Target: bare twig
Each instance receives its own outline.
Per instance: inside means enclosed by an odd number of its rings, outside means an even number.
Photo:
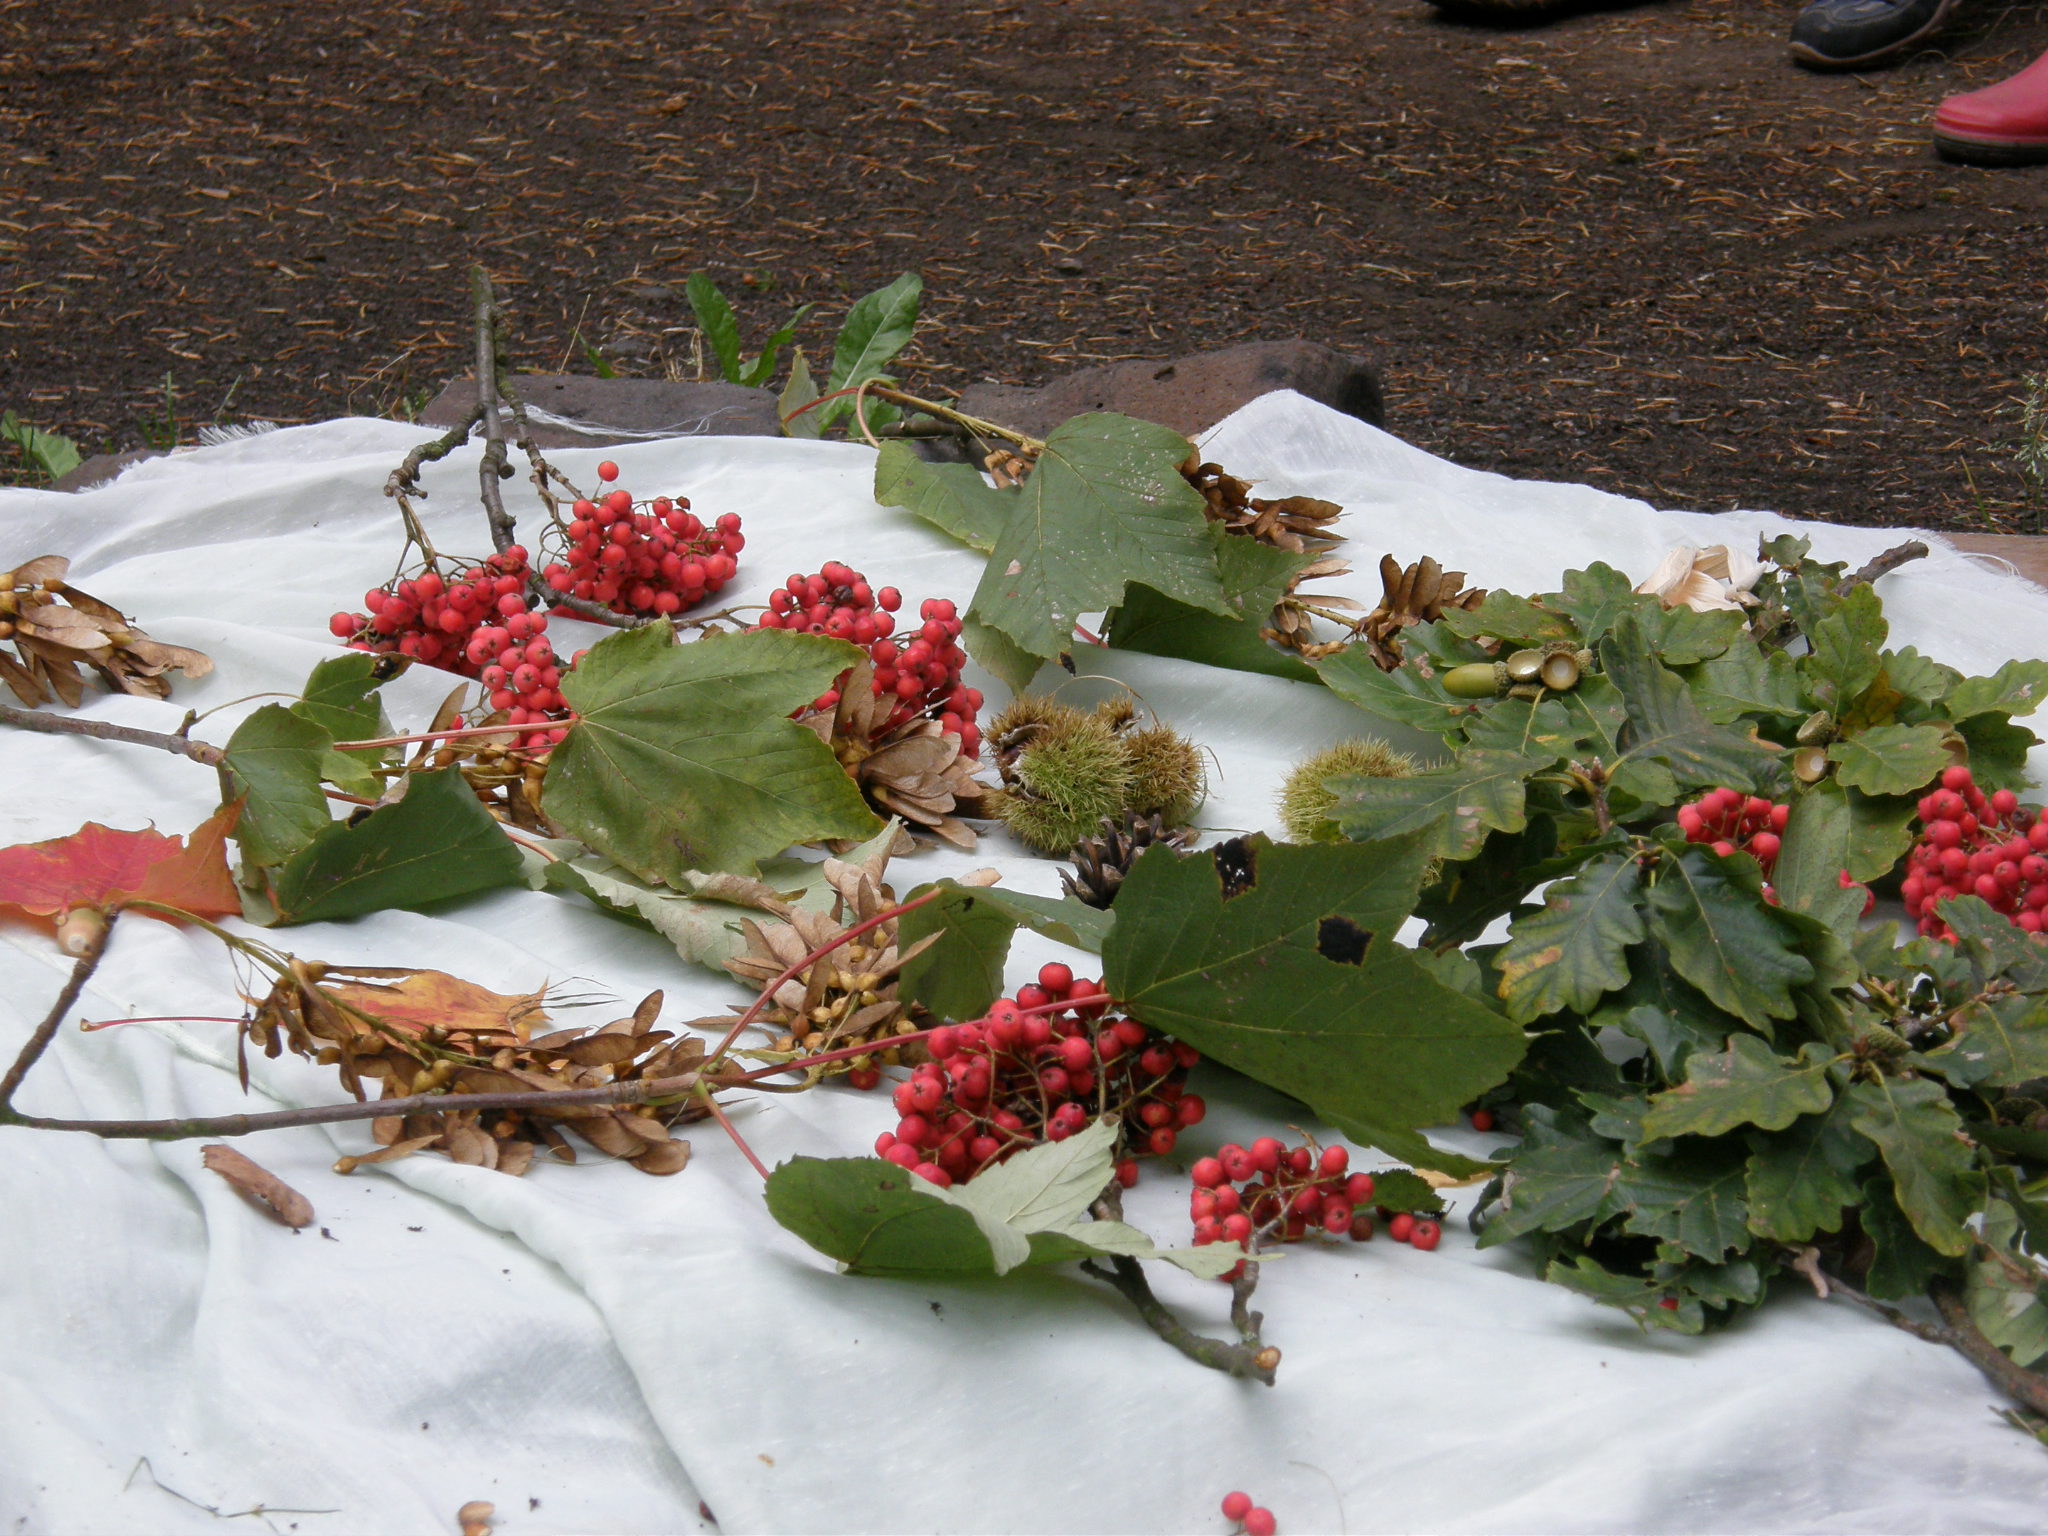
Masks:
[[[1234,1343],[1208,1337],[1192,1330],[1155,1296],[1138,1260],[1116,1254],[1107,1268],[1091,1260],[1083,1260],[1081,1269],[1111,1285],[1130,1302],[1157,1336],[1197,1363],[1236,1378],[1257,1380],[1273,1386],[1281,1351],[1271,1346],[1256,1346],[1250,1340]]]
[[[2048,1414],[2048,1377],[2020,1366],[1984,1335],[1971,1318],[1963,1298],[1950,1287],[1937,1283],[1930,1291],[1932,1301],[1947,1326],[1948,1336],[1944,1341],[1959,1352],[2014,1401],[2035,1414]]]
[[[1880,553],[1858,570],[1845,577],[1838,590],[1844,592],[1857,585],[1873,583],[1883,576],[1914,560],[1928,556],[1931,550],[1924,542],[1913,540],[1904,542]]]
[[[409,452],[386,480],[385,496],[396,498],[409,493],[425,496],[416,483],[419,471],[427,462],[438,461],[465,444],[481,418],[481,407],[473,407],[463,420],[438,438],[419,445]]]
[[[618,613],[590,600],[547,589],[543,596],[551,608],[566,611],[589,621],[622,629],[634,629],[662,621],[658,618],[640,618]]]
[[[499,369],[496,344],[497,314],[494,295],[488,274],[480,266],[472,269],[476,322],[476,373],[478,404],[486,445],[479,466],[480,495],[485,507],[494,548],[502,554],[515,543],[515,523],[504,507],[498,481],[510,476],[498,388]]]
[[[110,911],[83,953],[79,955],[70,977],[49,1012],[33,1032],[0,1083],[0,1117],[12,1117],[11,1101],[26,1075],[50,1044],[68,1011],[72,1008],[99,964],[118,917],[118,911]]]
[[[147,731],[102,721],[58,715],[0,704],[0,723],[46,734],[68,734],[148,746],[188,757],[207,766],[219,766],[225,761],[221,748],[180,735]]]

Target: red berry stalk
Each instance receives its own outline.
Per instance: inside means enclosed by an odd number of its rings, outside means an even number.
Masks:
[[[1195,1187],[1190,1203],[1195,1246],[1234,1241],[1250,1251],[1275,1242],[1295,1242],[1314,1235],[1365,1241],[1374,1236],[1374,1218],[1369,1208],[1376,1189],[1372,1175],[1349,1172],[1349,1152],[1339,1145],[1319,1149],[1311,1139],[1291,1149],[1274,1137],[1261,1137],[1247,1147],[1232,1143],[1194,1164],[1191,1174]],[[1437,1246],[1442,1231],[1435,1221],[1402,1212],[1389,1219],[1389,1235],[1427,1251]]]
[[[877,698],[892,694],[899,701],[882,728],[890,731],[923,714],[939,721],[943,730],[959,735],[963,756],[979,756],[980,736],[976,716],[984,701],[979,691],[961,685],[961,669],[967,659],[958,642],[962,627],[955,605],[947,599],[926,599],[919,608],[919,627],[897,634],[895,614],[903,602],[897,588],[873,588],[862,574],[839,562],[830,560],[817,574],[792,576],[769,598],[769,610],[755,627],[825,635],[864,646],[873,662],[873,691]],[[837,706],[845,676],[813,705],[818,711]]]
[[[745,542],[738,514],[724,514],[709,528],[693,513],[686,497],[659,497],[640,504],[624,489],[611,489],[596,500],[578,500],[564,529],[563,561],[547,565],[541,576],[551,590],[636,617],[671,617],[717,593],[733,579]],[[618,478],[618,466],[608,461],[599,466],[599,479],[609,482]]]
[[[1036,982],[995,1003],[982,1019],[936,1029],[926,1043],[933,1057],[894,1090],[899,1125],[876,1139],[875,1153],[941,1186],[965,1179],[1029,1146],[1066,1140],[1103,1114],[1119,1115],[1122,1128],[1117,1178],[1127,1187],[1136,1181],[1138,1156],[1171,1154],[1181,1131],[1200,1122],[1206,1111],[1201,1097],[1185,1092],[1186,1071],[1200,1059],[1195,1049],[1155,1034],[1132,1019],[1113,1015],[1115,1006],[1097,982],[1075,978],[1069,967],[1056,963],[1041,968]]]
[[[2011,790],[2001,790],[1987,797],[1976,785],[1968,767],[1954,766],[1943,771],[1939,788],[1922,798],[1917,807],[1923,829],[1907,857],[1901,895],[1908,915],[1916,918],[1921,934],[1951,940],[1955,935],[1938,913],[1940,903],[1961,896],[1978,896],[2026,933],[2040,933],[2048,921],[2048,823],[2039,807],[2022,805]]]
[[[330,631],[355,649],[378,654],[397,654],[481,681],[489,693],[491,709],[506,712],[509,723],[537,727],[516,743],[529,748],[545,748],[563,739],[565,707],[559,688],[562,670],[546,635],[547,616],[530,611],[527,598],[528,558],[525,548],[516,546],[460,571],[452,583],[432,567],[364,594],[365,613],[336,612],[330,619]]]

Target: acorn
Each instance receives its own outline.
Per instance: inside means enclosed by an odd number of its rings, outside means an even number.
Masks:
[[[1496,662],[1476,662],[1455,667],[1444,673],[1441,682],[1446,692],[1457,698],[1480,699],[1496,697],[1510,685],[1505,663]]]
[[[1825,747],[1810,745],[1802,748],[1794,754],[1791,763],[1793,773],[1802,783],[1815,784],[1828,775],[1831,765]]]
[[[1361,738],[1336,744],[1303,760],[1286,776],[1279,799],[1280,816],[1289,841],[1296,843],[1337,842],[1343,838],[1329,816],[1338,798],[1329,782],[1346,777],[1404,777],[1417,771],[1416,759],[1375,738]]]

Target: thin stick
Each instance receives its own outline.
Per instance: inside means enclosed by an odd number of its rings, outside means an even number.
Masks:
[[[2048,1414],[2048,1377],[2020,1366],[1984,1335],[1974,1322],[1962,1297],[1949,1287],[1937,1284],[1929,1292],[1936,1308],[1947,1325],[1948,1336],[1944,1341],[1957,1350],[2015,1402],[2035,1413]]]
[[[146,731],[107,722],[53,714],[0,704],[0,723],[46,734],[68,734],[153,747],[187,757],[209,766],[220,766],[226,756],[220,748],[179,735]]]
[[[639,618],[618,613],[589,600],[566,593],[559,593],[550,588],[545,590],[545,600],[551,608],[565,610],[589,621],[622,629],[634,629],[662,621],[657,618]]]
[[[1873,583],[1906,563],[1930,555],[1929,547],[1923,542],[1914,540],[1905,542],[1884,551],[1874,557],[1863,567],[1846,577],[1838,590],[1845,592],[1856,585]]]
[[[1112,1256],[1110,1269],[1084,1259],[1080,1268],[1111,1285],[1130,1302],[1157,1336],[1197,1363],[1236,1378],[1257,1380],[1272,1387],[1281,1353],[1277,1348],[1215,1339],[1195,1332],[1155,1297],[1139,1262],[1125,1255]]]
[[[105,922],[76,961],[71,976],[48,1013],[35,1030],[0,1083],[0,1116],[12,1116],[11,1101],[24,1078],[54,1038],[65,1016],[74,1005],[99,964],[119,915],[119,909],[107,912]]]
[[[506,447],[500,401],[497,388],[498,368],[495,343],[496,305],[488,273],[480,266],[471,269],[476,318],[476,370],[478,403],[486,444],[478,469],[481,499],[485,505],[493,546],[501,555],[515,543],[515,523],[504,507],[498,482],[512,473],[506,461]]]
[[[770,1172],[733,1125],[722,1107],[707,1093],[702,1099],[703,1104],[751,1165],[766,1181],[770,1176]]]
[[[409,492],[425,497],[426,493],[417,486],[418,471],[427,463],[440,460],[467,442],[472,431],[481,418],[481,407],[473,407],[463,420],[438,438],[412,449],[387,479],[385,493],[387,497],[398,498]]]
[[[529,733],[537,728],[530,723],[522,725],[505,724],[458,727],[440,731],[359,741],[336,743],[333,750],[346,751],[377,749],[443,740],[456,740],[482,736]],[[558,724],[573,723],[573,718]]]

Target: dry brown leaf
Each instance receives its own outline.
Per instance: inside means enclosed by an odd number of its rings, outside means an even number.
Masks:
[[[247,1199],[288,1227],[304,1228],[315,1220],[314,1208],[304,1196],[237,1150],[224,1144],[210,1144],[202,1149],[202,1160],[205,1167],[219,1175]]]
[[[400,1140],[394,1140],[375,1153],[356,1156],[346,1156],[337,1160],[333,1166],[334,1173],[346,1175],[363,1166],[400,1160],[440,1140],[439,1135],[428,1135]],[[377,1127],[390,1126],[395,1138],[401,1123],[399,1117],[386,1117],[372,1123]],[[381,1129],[377,1138],[383,1140]]]
[[[524,995],[500,994],[440,971],[409,971],[393,973],[405,978],[391,985],[372,981],[324,983],[321,990],[336,1000],[375,1016],[395,1028],[420,1037],[437,1028],[444,1032],[470,1030],[506,1033],[525,1041],[531,1029],[548,1021],[543,1005],[547,989]]]

